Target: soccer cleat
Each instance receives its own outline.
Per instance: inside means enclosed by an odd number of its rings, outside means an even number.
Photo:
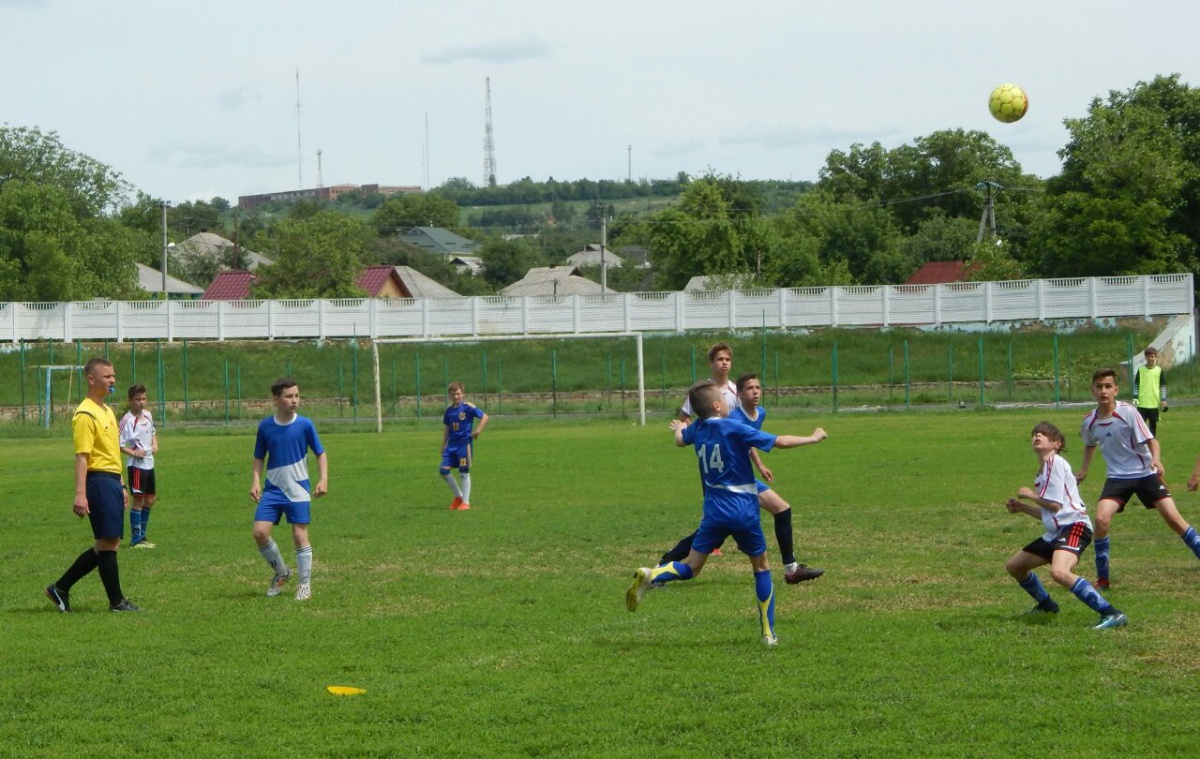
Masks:
[[[283,574],[276,574],[273,578],[266,593],[267,597],[274,597],[280,594],[285,584],[290,580],[292,573],[290,569],[286,569]]]
[[[773,633],[768,635],[763,635],[761,640],[764,645],[768,647],[776,647],[778,644],[778,638]]]
[[[719,557],[724,555],[720,548],[715,548],[710,552],[710,557]]]
[[[135,543],[130,544],[132,548],[141,549],[152,549],[156,548],[156,545],[147,541],[143,539]]]
[[[44,593],[48,599],[52,601],[60,612],[72,612],[69,601],[69,594],[58,590],[54,584],[45,588]]]
[[[1099,624],[1095,625],[1094,629],[1106,629],[1124,626],[1127,624],[1127,616],[1122,612],[1115,612],[1101,617]]]
[[[309,583],[303,583],[298,586],[295,596],[295,600],[300,601],[308,600],[311,596],[311,588]]]
[[[634,572],[632,581],[626,593],[626,603],[627,609],[631,612],[636,611],[644,595],[651,587],[650,578],[651,574],[651,570],[647,568],[640,568]]]
[[[1110,582],[1108,578],[1098,578],[1094,584],[1094,587],[1098,590],[1108,590],[1110,587]]]
[[[1051,599],[1040,602],[1027,612],[1026,615],[1051,614],[1055,614],[1059,613],[1060,609],[1059,605]]]
[[[469,510],[471,507],[469,503],[462,501],[457,509],[462,510]]]
[[[817,579],[824,574],[824,569],[818,568],[811,568],[804,564],[792,564],[785,567],[785,579],[788,584],[797,584],[805,581]]]
[[[110,612],[141,612],[141,609],[126,598],[121,600],[120,602],[114,605],[110,606]]]
[[[456,496],[453,499],[449,507],[449,510],[459,510],[463,502],[461,497]]]

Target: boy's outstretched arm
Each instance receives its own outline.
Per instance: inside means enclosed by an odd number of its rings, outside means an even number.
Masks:
[[[673,419],[669,424],[669,428],[673,431],[674,435],[675,443],[677,447],[683,447],[687,444],[683,442],[683,431],[687,424],[687,423],[678,419]]]
[[[817,427],[811,435],[806,437],[790,435],[783,435],[777,436],[774,447],[779,448],[792,448],[817,443],[827,438],[827,434],[822,428]]]

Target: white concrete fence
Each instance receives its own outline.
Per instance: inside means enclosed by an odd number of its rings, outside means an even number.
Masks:
[[[63,303],[0,303],[0,343],[28,340],[94,341],[103,340],[201,340],[367,338],[417,338],[575,334],[610,332],[728,331],[761,328],[814,328],[834,326],[940,326],[1190,314],[1195,304],[1192,274],[888,286],[863,286],[696,292],[633,293],[583,296],[469,297],[441,299],[372,299],[245,301],[98,301]]]

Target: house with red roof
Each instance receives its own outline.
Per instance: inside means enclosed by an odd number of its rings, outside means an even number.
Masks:
[[[219,272],[216,277],[201,296],[201,300],[244,300],[250,298],[252,287],[257,281],[257,277],[253,272],[228,270]]]
[[[949,283],[966,281],[965,261],[943,261],[941,262],[928,262],[903,283],[907,285],[924,285]]]

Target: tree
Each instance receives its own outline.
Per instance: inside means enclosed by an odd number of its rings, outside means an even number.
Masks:
[[[486,281],[497,288],[505,286],[523,278],[530,268],[542,265],[538,250],[524,238],[509,240],[494,238],[486,241],[479,250],[483,268],[483,276]]]
[[[1200,270],[1200,91],[1180,82],[1178,74],[1138,83],[1126,92],[1110,92],[1107,99],[1093,98],[1086,117],[1066,120],[1071,139],[1059,153],[1063,161],[1063,173],[1049,183],[1046,219],[1033,234],[1035,249],[1043,255],[1040,273],[1052,276],[1104,275]]]
[[[391,196],[376,209],[371,219],[372,225],[377,229],[380,236],[393,236],[401,234],[414,227],[433,227],[454,228],[459,226],[459,208],[454,201],[435,193],[405,193]]]
[[[127,229],[110,215],[125,201],[131,188],[114,170],[94,159],[65,148],[54,133],[44,133],[35,128],[0,126],[0,300],[65,301],[100,297],[133,298],[143,294],[137,286],[136,260],[145,254],[151,238],[147,232]]]
[[[878,284],[901,281],[915,270],[912,261],[905,256],[900,245],[901,235],[888,211],[879,205],[837,202],[824,191],[814,191],[801,197],[797,204],[779,220],[777,228],[784,239],[791,243],[792,248],[810,260],[813,255],[823,270],[835,273],[848,272],[853,283]],[[774,265],[775,269],[784,270],[787,266]],[[799,271],[809,271],[807,265]]]
[[[274,260],[273,264],[258,269],[259,280],[253,289],[256,298],[342,298],[361,297],[365,294],[354,284],[365,260],[368,242],[374,236],[371,227],[359,219],[334,211],[322,211],[308,218],[281,220],[275,224],[271,237],[266,240],[262,252]]]

